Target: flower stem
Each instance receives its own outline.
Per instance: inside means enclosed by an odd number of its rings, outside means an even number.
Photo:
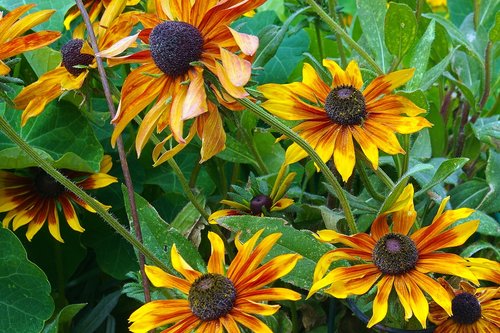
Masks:
[[[363,184],[370,195],[376,200],[382,202],[385,200],[385,197],[377,192],[374,188],[372,183],[370,181],[366,172],[364,163],[356,163],[356,167],[359,175]]]
[[[343,209],[351,234],[357,233],[357,227],[347,198],[341,186],[331,171],[312,147],[300,136],[276,118],[261,107],[247,98],[238,99],[238,101],[265,122],[296,143],[303,149],[304,149],[313,160],[322,172],[328,183],[333,187]]]
[[[383,70],[379,67],[377,63],[371,58],[369,54],[346,33],[339,24],[334,21],[314,0],[305,0],[311,7],[330,28],[337,34],[344,39],[346,43],[371,65],[371,66],[379,75],[384,74]]]
[[[58,182],[85,202],[91,207],[117,232],[129,243],[133,246],[154,264],[165,271],[170,273],[170,269],[140,242],[118,221],[103,207],[103,205],[89,195],[83,190],[63,175],[48,162],[44,159],[28,144],[24,141],[4,118],[0,116],[0,128],[10,140],[19,146],[26,154],[32,158],[34,162]]]
[[[341,67],[344,68],[347,66],[347,61],[342,41],[338,32],[335,32],[336,41],[339,55],[341,64]],[[336,1],[334,0],[329,0],[328,3],[329,10],[330,14],[335,21],[338,21],[338,23],[341,27],[343,30],[344,26],[342,24],[342,20],[341,15],[337,14],[336,7]]]

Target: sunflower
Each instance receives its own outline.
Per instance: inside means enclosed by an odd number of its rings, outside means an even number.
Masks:
[[[61,36],[60,32],[52,31],[42,31],[22,36],[21,35],[35,26],[48,20],[56,10],[42,10],[32,14],[27,15],[22,18],[19,18],[27,11],[36,6],[33,4],[28,4],[16,8],[4,16],[0,11],[0,75],[5,75],[9,73],[10,69],[2,60],[6,59],[24,52],[34,50],[50,44],[56,40]]]
[[[156,0],[156,15],[146,14],[138,16],[145,29],[131,38],[125,39],[114,48],[100,52],[100,56],[107,57],[109,66],[124,63],[140,63],[139,67],[131,71],[123,85],[121,98],[116,117],[112,120],[116,126],[112,136],[112,145],[130,121],[149,105],[153,104],[139,127],[135,143],[138,156],[155,129],[160,134],[168,125],[172,134],[156,147],[161,149],[172,136],[179,144],[176,152],[180,151],[197,133],[202,142],[201,161],[205,161],[225,148],[226,137],[221,117],[215,104],[207,98],[204,74],[208,72],[217,76],[222,86],[231,97],[240,98],[247,96],[244,86],[250,79],[251,71],[251,58],[258,46],[258,37],[241,33],[229,27],[234,20],[262,4],[265,0],[244,1],[240,0],[215,1],[200,0]],[[137,37],[143,42],[144,49],[130,55],[114,57],[135,42]],[[196,118],[186,138],[182,137],[184,120]],[[156,163],[160,159],[167,160],[155,154]]]
[[[74,30],[73,38],[61,47],[62,62],[56,68],[43,74],[37,81],[25,87],[14,100],[16,109],[24,110],[21,117],[21,123],[23,127],[29,119],[38,115],[42,112],[47,104],[60,96],[65,92],[80,89],[89,73],[89,69],[96,67],[95,57],[92,49],[85,39],[85,30]],[[123,6],[117,8],[119,2],[114,1],[115,6],[108,6],[95,30],[99,48],[106,48],[113,44],[124,36],[128,35],[134,26],[133,14],[129,13],[123,14],[124,19],[119,22],[113,22],[118,15]]]
[[[277,312],[281,306],[258,303],[264,301],[291,300],[300,300],[301,294],[285,288],[263,288],[263,287],[287,274],[293,269],[300,258],[299,254],[286,254],[277,256],[258,268],[258,266],[280,237],[279,233],[270,234],[257,245],[257,241],[264,230],[260,230],[245,243],[240,242],[238,234],[235,240],[238,252],[226,271],[224,246],[221,238],[210,231],[208,237],[211,243],[212,251],[205,274],[191,268],[178,253],[174,244],[171,253],[172,265],[184,278],[171,275],[154,266],[145,266],[146,274],[154,286],[165,288],[175,288],[187,296],[182,299],[156,300],[145,304],[131,314],[129,321],[134,323],[128,328],[135,333],[144,332],[167,325],[174,324],[161,332],[190,332],[195,329],[199,332],[223,332],[224,327],[229,333],[240,332],[239,325],[249,328],[253,332],[272,332],[268,326],[253,315],[269,316]]]
[[[293,204],[293,199],[283,197],[291,184],[296,174],[295,172],[290,173],[285,176],[287,165],[282,165],[275,180],[273,187],[269,194],[266,182],[259,182],[255,177],[251,177],[252,182],[247,190],[240,187],[233,185],[233,189],[238,193],[228,193],[233,200],[222,200],[221,203],[233,208],[231,209],[225,209],[214,212],[209,217],[209,223],[213,224],[217,223],[217,219],[225,216],[240,215],[249,215],[262,216],[266,213],[283,210]]]
[[[476,288],[463,280],[460,284],[460,289],[455,289],[447,282],[443,279],[439,277],[439,281],[447,291],[452,300],[452,314],[447,313],[444,309],[435,302],[430,302],[429,307],[430,307],[429,320],[438,326],[434,332],[439,333],[455,332],[462,333],[496,333],[500,332],[500,287]]]
[[[288,84],[268,84],[258,87],[267,100],[261,105],[275,115],[286,120],[297,120],[302,121],[292,129],[298,133],[312,146],[324,162],[332,158],[334,163],[343,180],[347,181],[352,174],[356,159],[353,138],[376,170],[378,166],[378,148],[389,154],[405,153],[399,143],[395,133],[410,134],[432,125],[426,119],[417,115],[426,112],[403,96],[391,93],[394,89],[401,86],[411,79],[415,69],[406,69],[377,77],[362,90],[363,83],[360,70],[355,60],[350,62],[344,72],[335,61],[324,59],[323,63],[333,78],[331,84],[325,83],[311,65],[304,64],[302,81]],[[286,151],[285,161],[289,164],[300,160],[307,156],[306,152],[294,142]]]
[[[388,299],[393,286],[405,311],[405,320],[409,319],[414,315],[425,329],[428,312],[428,303],[422,291],[424,291],[436,301],[447,313],[451,314],[451,301],[445,289],[427,274],[431,272],[458,276],[469,280],[477,284],[477,279],[467,267],[467,261],[456,254],[440,252],[436,250],[462,245],[475,231],[480,223],[477,219],[449,228],[455,222],[472,214],[472,209],[464,208],[443,212],[449,198],[443,200],[431,225],[417,230],[410,235],[408,234],[416,218],[413,202],[413,186],[409,184],[393,207],[376,218],[371,227],[371,234],[361,233],[349,236],[330,230],[319,231],[317,238],[322,241],[345,244],[350,248],[334,249],[323,255],[317,264],[309,297],[325,286],[332,284],[325,292],[337,298],[345,298],[351,295],[361,295],[367,293],[376,282],[377,293],[373,302],[373,315],[367,325],[371,327],[385,318],[388,307]],[[331,262],[343,259],[363,261],[361,263],[348,267],[335,268],[325,275]],[[387,217],[392,212],[392,229],[389,227]]]
[[[65,190],[65,188],[40,168],[29,168],[23,175],[0,170],[0,212],[8,212],[3,220],[3,227],[8,228],[11,221],[14,230],[24,225],[28,224],[26,236],[30,241],[39,230],[47,220],[50,234],[57,240],[63,242],[60,232],[59,221],[59,212],[61,208],[68,225],[74,230],[80,232],[84,231],[79,221],[72,203],[76,203],[91,212],[95,212],[89,205],[72,193]],[[81,188],[85,190],[96,189],[105,187],[112,183],[118,182],[116,178],[107,174],[112,165],[110,156],[105,156],[101,162],[100,172],[95,174],[73,171],[64,169],[59,171]]]

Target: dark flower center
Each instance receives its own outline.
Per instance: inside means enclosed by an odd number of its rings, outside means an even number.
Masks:
[[[261,194],[262,195],[258,195],[253,198],[252,199],[250,203],[250,209],[253,215],[260,215],[263,211],[264,206],[267,211],[270,211],[271,208],[273,203],[271,198],[269,196]]]
[[[190,288],[188,298],[191,310],[195,315],[203,321],[209,321],[217,319],[229,313],[233,307],[236,299],[236,290],[231,280],[219,274],[209,273],[197,278]]]
[[[479,302],[475,296],[466,292],[464,292],[454,297],[452,301],[452,311],[453,315],[452,319],[456,322],[460,324],[471,324],[475,322],[480,319],[481,315],[481,307]]]
[[[90,54],[83,54],[80,52],[83,45],[83,40],[79,39],[72,39],[62,46],[61,50],[62,58],[62,63],[69,73],[74,74],[72,75],[77,76],[86,70],[83,68],[73,67],[75,66],[89,66],[92,62],[94,60],[94,56]]]
[[[366,117],[366,108],[365,99],[361,92],[355,88],[349,85],[342,85],[331,90],[326,99],[324,107],[329,118],[335,123],[346,126],[347,125],[360,125]]]
[[[379,268],[382,273],[389,275],[398,275],[403,274],[415,268],[418,258],[418,251],[414,242],[407,236],[395,233],[388,233],[378,240],[374,248],[372,255],[373,263]]]
[[[35,172],[34,183],[36,189],[40,196],[44,198],[56,198],[65,191],[64,186],[59,183],[51,176],[41,169],[37,169]]]
[[[175,21],[165,21],[154,28],[151,33],[149,38],[151,55],[157,67],[169,76],[174,77],[186,74],[191,66],[190,63],[199,60],[201,56],[203,48],[203,39],[199,30],[193,26],[185,22]]]

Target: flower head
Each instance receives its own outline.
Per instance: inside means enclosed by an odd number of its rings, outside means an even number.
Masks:
[[[39,24],[48,20],[56,10],[42,10],[32,14],[27,15],[20,19],[23,14],[35,6],[34,4],[28,4],[16,8],[4,16],[0,11],[0,75],[5,75],[9,73],[10,69],[2,60],[9,58],[27,51],[34,50],[50,44],[56,40],[61,36],[60,32],[52,31],[42,31],[21,36],[27,31]]]
[[[430,310],[429,316],[429,320],[437,325],[434,333],[457,332],[498,332],[500,328],[500,317],[499,313],[500,297],[500,287],[476,288],[463,280],[460,284],[460,289],[455,289],[447,282],[442,278],[438,278],[439,281],[446,290],[452,300],[452,313],[447,313],[440,305],[435,302],[430,302],[429,306]]]
[[[122,95],[117,114],[113,121],[116,125],[112,138],[113,146],[120,134],[132,119],[148,106],[152,105],[139,127],[136,139],[136,149],[139,155],[155,130],[161,134],[168,126],[171,132],[158,146],[153,156],[157,165],[163,162],[183,148],[197,133],[202,142],[201,161],[205,161],[225,148],[226,137],[221,117],[215,103],[207,98],[206,85],[210,85],[204,76],[207,70],[218,77],[222,86],[228,94],[221,103],[230,102],[236,97],[244,97],[248,95],[244,88],[251,76],[251,57],[259,46],[257,37],[241,33],[229,27],[235,19],[264,3],[264,0],[245,1],[239,0],[217,1],[197,0],[193,1],[175,0],[156,0],[156,15],[146,14],[137,16],[145,28],[139,33],[118,43],[116,47],[100,52],[100,56],[109,57],[108,64],[113,65],[123,63],[141,63],[127,77],[122,88]],[[135,44],[138,37],[147,49],[126,56],[114,57],[129,46]],[[172,137],[180,144],[163,155],[159,152]],[[192,118],[196,118],[190,129],[189,134],[184,139],[183,130],[184,121]]]
[[[273,114],[285,120],[297,120],[302,121],[292,129],[299,133],[315,150],[324,162],[332,158],[337,169],[343,180],[347,181],[352,174],[356,159],[354,141],[356,141],[374,168],[378,168],[378,150],[380,149],[389,154],[405,153],[399,143],[395,133],[410,134],[432,125],[424,118],[416,115],[426,112],[404,97],[393,93],[393,90],[401,86],[411,79],[414,69],[406,69],[377,77],[363,89],[361,73],[356,62],[351,61],[344,72],[335,61],[324,59],[323,64],[329,71],[333,79],[331,83],[325,83],[311,65],[304,64],[302,81],[288,84],[267,84],[258,88],[267,100],[261,105]],[[285,162],[289,164],[300,160],[307,156],[306,152],[294,142],[286,151]]]
[[[274,183],[272,190],[269,192],[267,188],[267,183],[259,180],[251,176],[249,185],[246,189],[233,185],[232,187],[238,193],[229,193],[228,195],[233,200],[222,200],[221,203],[231,207],[231,209],[225,209],[217,211],[211,214],[209,218],[209,223],[216,223],[217,219],[225,216],[240,215],[250,215],[261,216],[271,212],[284,210],[294,203],[293,199],[283,197],[290,186],[297,173],[293,172],[286,174],[287,166],[283,164],[280,169]]]
[[[261,230],[243,244],[237,235],[235,240],[238,252],[226,271],[224,246],[221,238],[210,231],[208,237],[213,247],[206,274],[195,270],[179,255],[174,244],[171,252],[172,264],[175,270],[181,274],[183,278],[171,275],[154,266],[146,266],[146,273],[151,282],[157,287],[177,289],[186,295],[185,299],[156,300],[145,304],[131,314],[129,319],[132,323],[129,330],[135,333],[147,332],[152,329],[171,324],[174,324],[161,332],[189,332],[195,329],[201,332],[222,332],[224,327],[228,332],[239,332],[239,325],[249,328],[253,332],[272,332],[268,326],[253,315],[270,316],[279,310],[279,305],[262,304],[261,301],[296,300],[301,298],[300,294],[286,288],[263,288],[263,287],[289,273],[295,266],[300,257],[296,254],[287,254],[278,256],[259,267],[260,263],[281,236],[279,233],[270,234],[258,244],[256,243],[264,230]]]
[[[63,242],[60,232],[59,219],[59,212],[61,208],[68,225],[74,230],[80,232],[85,231],[80,224],[73,205],[75,203],[92,212],[96,212],[88,204],[72,193],[65,190],[64,186],[57,182],[48,174],[40,168],[31,168],[22,175],[0,170],[0,212],[7,212],[3,220],[3,227],[8,228],[11,222],[14,230],[27,224],[28,226],[26,236],[30,241],[47,221],[50,233],[56,240]],[[73,181],[81,188],[85,190],[102,188],[118,181],[116,178],[107,174],[112,165],[110,156],[106,156],[102,159],[100,172],[93,174],[68,170],[60,170],[66,177]]]
[[[368,324],[371,327],[385,318],[387,312],[389,295],[394,288],[405,311],[405,320],[409,319],[414,315],[425,329],[428,310],[428,305],[423,290],[450,314],[452,309],[450,299],[444,288],[426,273],[436,273],[454,275],[467,279],[477,284],[477,279],[467,267],[467,261],[456,254],[440,252],[438,250],[461,245],[474,233],[480,223],[477,219],[449,228],[453,223],[470,215],[474,210],[465,208],[442,212],[449,198],[444,199],[431,225],[417,230],[410,235],[409,232],[416,218],[413,202],[413,186],[409,185],[391,209],[376,218],[372,225],[370,234],[363,233],[347,236],[331,230],[319,230],[317,238],[323,241],[343,244],[349,247],[335,249],[325,254],[318,262],[314,274],[314,280],[309,296],[326,286],[331,285],[325,292],[337,298],[345,298],[351,295],[362,295],[369,291],[376,282],[377,293],[373,302],[373,315]],[[335,268],[325,275],[331,262],[342,259],[351,260],[362,260],[362,263],[347,267]],[[388,217],[390,213],[392,218],[392,228],[388,227]]]

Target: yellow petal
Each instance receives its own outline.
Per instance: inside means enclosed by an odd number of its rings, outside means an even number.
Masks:
[[[395,89],[403,85],[410,80],[413,76],[415,69],[411,68],[393,72],[385,75],[382,75],[373,80],[365,89],[363,92],[363,94],[367,102],[374,100],[380,95],[387,94],[391,92]]]
[[[356,61],[352,60],[348,65],[345,72],[348,80],[350,81],[350,85],[351,85],[358,90],[362,90],[361,89],[363,82],[360,70],[358,65]]]
[[[228,28],[232,35],[236,43],[244,54],[252,56],[256,51],[258,48],[259,44],[259,40],[257,36],[255,36],[239,32],[238,32],[230,27],[228,27]]]
[[[216,106],[210,103],[208,112],[200,116],[196,120],[196,125],[201,136],[202,146],[200,152],[201,158],[199,163],[203,163],[226,148],[226,134],[224,130],[222,118],[217,109]]]
[[[224,275],[225,265],[225,259],[224,244],[221,238],[217,234],[210,232],[207,234],[211,244],[211,255],[207,267],[208,273],[215,273],[219,274]]]
[[[342,177],[342,178],[345,183],[349,179],[352,174],[354,167],[356,161],[352,136],[350,129],[342,127],[339,132],[335,141],[335,145],[333,157],[335,166]]]
[[[323,66],[325,66],[330,72],[333,78],[332,87],[336,87],[342,85],[348,85],[350,84],[350,80],[346,75],[344,71],[335,61],[327,59],[323,59]]]
[[[232,84],[237,87],[242,87],[249,81],[251,74],[251,63],[248,61],[225,49],[226,48],[219,47],[220,51],[223,69]]]
[[[193,269],[182,257],[174,244],[172,247],[171,254],[171,259],[173,268],[180,273],[191,283],[192,283],[203,274]]]
[[[165,272],[158,267],[154,266],[145,265],[145,271],[148,278],[155,287],[164,288],[174,288],[179,290],[187,295],[189,292],[191,285],[188,281],[172,275]]]
[[[243,87],[234,85],[228,75],[225,68],[217,62],[216,63],[216,74],[225,90],[232,96],[236,98],[243,98],[247,96],[249,95]]]
[[[388,305],[388,300],[393,284],[394,280],[394,276],[383,276],[379,283],[377,285],[377,293],[374,299],[373,304],[373,314],[370,320],[367,325],[368,329],[369,328],[376,324],[384,319],[387,313]]]
[[[137,33],[131,36],[126,37],[117,42],[108,48],[97,53],[95,55],[104,58],[112,58],[123,52],[135,43],[137,38],[138,37],[140,32]]]
[[[208,111],[207,98],[204,85],[203,74],[203,69],[196,67],[194,69],[189,71],[189,76],[191,81],[188,88],[186,97],[183,106],[182,115],[182,119],[184,120],[196,117]]]

